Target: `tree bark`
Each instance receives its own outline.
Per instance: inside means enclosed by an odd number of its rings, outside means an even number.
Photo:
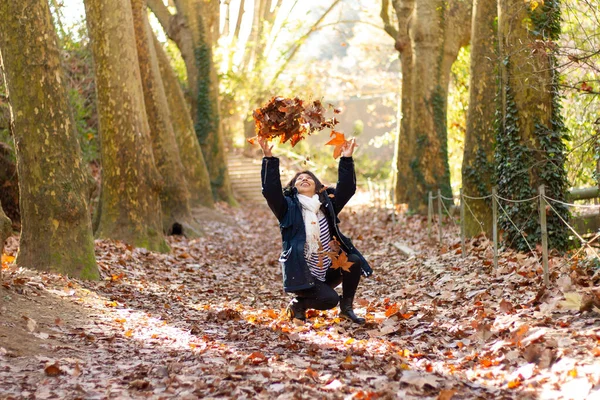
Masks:
[[[537,195],[539,185],[544,184],[547,196],[562,201],[566,199],[568,184],[564,167],[566,150],[563,139],[565,132],[558,100],[558,77],[556,72],[553,41],[557,40],[560,29],[560,8],[558,0],[548,0],[539,3],[514,0],[498,0],[498,28],[501,80],[501,119],[496,144],[496,158],[499,195],[505,198],[523,199]],[[527,217],[538,210],[537,203],[523,202],[508,209],[509,219],[501,221],[507,242],[519,250],[527,250],[532,243],[539,239],[539,225]],[[547,216],[549,247],[564,249],[568,244],[568,230],[552,211]],[[562,214],[563,219],[568,220],[568,209],[560,204],[553,204],[554,208]],[[525,241],[520,231],[512,228],[514,223],[523,230],[529,244]]]
[[[190,204],[192,208],[199,206],[214,207],[214,203],[210,184],[210,180],[200,145],[194,131],[194,125],[188,110],[188,106],[176,75],[169,63],[167,55],[155,36],[153,40],[157,55],[160,71],[169,109],[171,120],[181,159],[184,166],[184,172],[190,194]]]
[[[22,227],[17,264],[24,267],[57,272],[84,279],[99,279],[99,273],[95,259],[94,244],[86,194],[88,183],[64,84],[64,76],[61,70],[57,36],[52,23],[49,7],[45,0],[24,0],[0,2],[0,46],[2,53],[0,64],[4,63],[4,70],[9,99],[13,112],[12,131],[15,142],[20,191],[20,206]]]
[[[400,118],[399,130],[397,134],[395,153],[395,165],[396,173],[394,185],[396,203],[409,203],[409,194],[413,178],[410,168],[410,156],[413,152],[415,144],[412,126],[412,117],[413,99],[412,95],[413,73],[413,67],[412,63],[413,55],[412,45],[409,34],[411,17],[414,11],[414,0],[401,1],[397,0],[392,2],[398,21],[398,29],[391,26],[388,11],[388,2],[383,0],[381,16],[384,22],[386,32],[390,34],[395,41],[395,47],[400,56],[402,79],[401,89]]]
[[[203,15],[210,14],[207,10],[211,6],[196,0],[189,0],[189,9],[196,18],[191,18],[188,13],[184,12],[192,29],[196,45],[195,50],[198,79],[196,93],[196,106],[195,131],[201,146],[209,173],[213,195],[217,200],[224,201],[230,204],[237,204],[232,191],[227,165],[222,126],[220,119],[220,113],[217,72],[214,65],[211,38],[211,28],[207,21],[211,21],[210,17],[204,19]]]
[[[85,0],[86,15],[95,65],[102,161],[102,182],[99,225],[96,233],[98,237],[122,240],[132,245],[158,251],[169,251],[162,230],[161,207],[159,197],[162,181],[155,165],[149,127],[146,114],[134,33],[131,4],[129,0]]]
[[[220,120],[218,82],[216,70],[214,66],[212,48],[216,26],[218,22],[218,0],[205,1],[197,0],[175,0],[177,14],[172,18],[163,17],[160,21],[168,35],[178,46],[185,61],[191,95],[191,105],[195,131],[201,146],[209,173],[214,198],[232,204],[236,204],[233,194],[228,173],[225,152],[223,133]],[[150,4],[153,10],[160,8],[160,2],[156,1]],[[174,20],[178,26],[173,27]],[[164,16],[164,11],[159,13]]]
[[[447,100],[451,66],[455,60],[461,47],[467,44],[470,36],[471,8],[469,3],[458,0],[452,1],[427,1],[421,0],[416,2],[413,27],[410,32],[414,50],[412,95],[414,96],[413,115],[414,120],[419,122],[413,125],[415,145],[410,164],[413,177],[413,186],[410,192],[409,205],[412,210],[426,211],[428,192],[441,189],[443,196],[452,197],[447,147]]]
[[[401,55],[403,77],[402,82],[402,114],[401,131],[398,138],[397,161],[398,178],[396,184],[396,201],[406,201],[412,211],[422,212],[426,210],[428,192],[441,189],[444,196],[451,196],[450,178],[447,149],[447,123],[446,119],[448,88],[451,67],[461,47],[467,44],[470,38],[471,6],[470,2],[459,0],[446,1],[442,0],[419,0],[413,1],[393,0],[392,4],[398,18],[399,29],[392,28],[387,15],[387,1],[383,2],[382,13],[386,32],[395,36],[396,48]]]
[[[150,129],[154,157],[158,171],[164,180],[160,195],[163,225],[163,231],[169,234],[179,232],[191,237],[197,237],[200,231],[191,214],[189,199],[190,195],[185,178],[184,167],[181,160],[170,117],[168,105],[158,64],[156,52],[153,41],[153,35],[148,20],[145,0],[131,0],[135,35],[146,113]]]
[[[471,58],[469,96],[469,101],[462,172],[463,194],[472,197],[484,197],[492,193],[495,136],[496,135],[495,124],[497,104],[496,97],[498,92],[497,59],[497,3],[484,0],[474,0],[471,40]],[[481,199],[465,199],[469,207],[465,215],[465,235],[472,238],[484,231],[489,238],[492,234],[492,216],[490,212],[491,202]]]

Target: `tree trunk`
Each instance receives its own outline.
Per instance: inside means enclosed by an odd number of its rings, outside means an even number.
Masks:
[[[411,210],[421,212],[426,210],[428,192],[441,189],[444,196],[451,196],[450,178],[447,149],[447,123],[446,119],[448,88],[451,67],[461,47],[467,44],[470,36],[471,6],[469,2],[458,0],[447,1],[439,0],[391,0],[398,22],[398,29],[392,27],[387,13],[388,1],[382,1],[382,17],[386,30],[396,41],[395,47],[401,53],[402,71],[402,120],[397,145],[397,164],[396,197],[398,202],[407,202]]]
[[[167,55],[157,39],[153,38],[164,88],[168,102],[171,120],[181,159],[184,166],[184,171],[190,194],[190,204],[192,208],[199,206],[214,207],[214,203],[210,184],[210,180],[200,145],[194,131],[194,125],[190,115],[188,106],[176,75],[169,63]]]
[[[411,29],[411,37],[413,49],[412,95],[413,99],[412,119],[419,122],[412,125],[414,132],[414,146],[409,164],[412,174],[412,186],[409,192],[409,208],[422,212],[426,210],[428,192],[441,189],[443,195],[448,197],[452,195],[447,150],[447,100],[451,66],[456,58],[461,47],[467,44],[470,36],[471,4],[458,0],[448,2],[441,0],[418,0],[415,5],[414,20]]]
[[[65,88],[56,35],[46,0],[23,0],[0,2],[0,46],[4,60],[4,71],[13,117],[12,125],[16,151],[20,191],[20,206],[22,227],[17,264],[21,266],[57,272],[84,279],[99,279],[99,273],[95,259],[94,244],[86,194],[88,187],[87,175],[84,167]]]
[[[208,169],[214,198],[232,204],[236,204],[231,187],[227,167],[223,135],[219,112],[219,98],[217,72],[214,66],[212,50],[213,33],[218,20],[218,0],[176,0],[177,15],[169,15],[164,10],[164,4],[157,0],[153,0],[149,3],[169,37],[177,44],[185,61],[192,101],[191,105],[195,131],[202,148],[206,165]]]
[[[12,232],[11,224],[12,225],[11,221],[6,215],[3,210],[2,206],[0,204],[0,256],[2,255],[3,251],[4,244],[6,240]]]
[[[231,187],[227,164],[220,118],[217,74],[214,66],[209,27],[202,16],[205,8],[199,0],[191,1],[193,7],[192,11],[196,17],[188,20],[192,29],[196,45],[195,50],[198,79],[198,84],[196,92],[196,107],[195,130],[202,149],[209,174],[214,197],[218,200],[224,201],[230,204],[236,204]],[[191,22],[195,20],[195,24]]]
[[[86,14],[95,66],[100,131],[101,135],[102,179],[99,226],[96,233],[98,237],[121,240],[135,246],[160,251],[169,251],[163,235],[160,200],[161,178],[155,166],[149,127],[146,115],[135,41],[130,0],[85,0]]]
[[[397,136],[394,160],[396,172],[394,186],[396,203],[409,203],[409,189],[413,178],[410,168],[410,156],[413,152],[415,145],[414,131],[412,127],[412,120],[413,98],[412,94],[413,74],[413,52],[409,32],[410,23],[414,10],[414,0],[401,1],[397,0],[392,2],[398,21],[398,29],[391,27],[388,12],[388,1],[382,2],[382,11],[381,15],[384,20],[385,30],[395,39],[395,47],[400,56],[402,79],[401,88],[400,117],[399,129]]]
[[[498,0],[498,28],[501,76],[501,118],[496,147],[496,159],[499,195],[505,198],[522,199],[536,196],[540,184],[546,185],[546,196],[565,201],[567,189],[567,181],[564,167],[565,149],[563,138],[565,130],[560,113],[557,90],[558,78],[556,74],[552,42],[558,38],[560,27],[560,9],[558,0],[549,0],[538,3],[515,0]],[[538,211],[537,201],[519,203],[508,209],[508,217],[501,220],[506,239],[514,248],[527,251],[539,238],[539,227],[536,221],[528,216]],[[567,248],[567,229],[554,213],[550,212],[547,216],[550,247],[561,249]],[[552,205],[566,219],[568,215],[567,208],[558,204]],[[515,229],[513,223],[525,232],[529,246],[519,231]]]
[[[154,158],[159,172],[163,179],[163,185],[160,193],[163,227],[163,231],[168,234],[181,233],[191,237],[198,237],[200,230],[192,218],[189,201],[190,197],[184,171],[170,118],[168,104],[161,77],[155,48],[153,43],[152,32],[148,20],[145,0],[131,0],[133,16],[133,20],[142,85],[144,96],[146,113],[150,129]]]
[[[497,106],[496,97],[498,92],[497,61],[497,30],[496,25],[497,13],[497,3],[484,0],[474,0],[471,40],[471,61],[468,110],[462,173],[463,194],[472,197],[484,197],[492,193],[494,169],[493,162],[496,130],[494,124]],[[465,214],[465,236],[473,237],[484,231],[491,238],[492,230],[491,200],[479,199],[464,199],[469,205]]]

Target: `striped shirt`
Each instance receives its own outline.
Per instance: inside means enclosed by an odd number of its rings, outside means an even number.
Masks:
[[[327,220],[324,214],[320,210],[317,215],[319,222],[320,235],[319,242],[320,240],[319,250],[311,255],[310,257],[307,257],[307,249],[305,246],[304,254],[307,264],[312,275],[317,279],[321,281],[325,281],[326,272],[332,264],[331,260],[325,253],[332,251],[330,247],[331,236]]]

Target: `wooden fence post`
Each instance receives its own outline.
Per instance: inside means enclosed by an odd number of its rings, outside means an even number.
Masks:
[[[443,242],[442,235],[442,201],[443,201],[441,193],[441,189],[437,189],[438,207],[438,227],[439,233],[438,231],[439,242],[440,246],[441,246]]]
[[[461,247],[462,257],[465,258],[466,256],[465,229],[465,209],[464,198],[462,188],[460,190],[460,208],[461,230]]]
[[[547,229],[546,212],[545,189],[545,185],[539,185],[539,192],[540,198],[539,207],[541,231],[542,249],[542,260],[544,285],[547,287],[549,286],[548,256],[548,244]]]
[[[495,185],[492,189],[492,200],[493,222],[493,262],[495,271],[497,272],[498,264],[498,218],[497,205],[498,207],[497,200],[497,188]]]
[[[427,221],[428,239],[431,240],[432,226],[433,203],[433,196],[431,191],[429,191],[428,198],[428,217]]]

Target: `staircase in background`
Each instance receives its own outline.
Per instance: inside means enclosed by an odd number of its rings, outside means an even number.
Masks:
[[[261,192],[262,188],[260,173],[261,169],[262,158],[258,157],[254,159],[246,157],[240,154],[229,153],[227,158],[229,175],[233,191],[237,200],[241,202],[255,204],[266,204]]]

